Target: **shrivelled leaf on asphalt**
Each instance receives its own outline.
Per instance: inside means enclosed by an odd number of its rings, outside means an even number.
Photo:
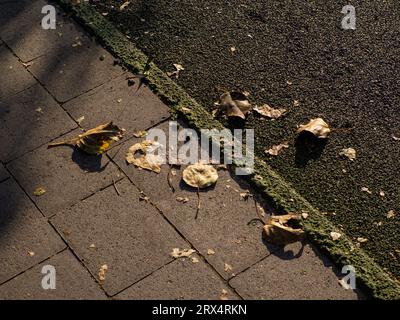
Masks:
[[[221,95],[220,99],[220,103],[218,105],[218,114],[221,113],[225,114],[228,117],[238,117],[245,120],[247,114],[252,110],[252,106],[248,100],[246,95],[240,92],[226,92]]]
[[[277,119],[281,117],[287,110],[282,108],[278,109],[275,109],[271,107],[267,104],[265,104],[259,107],[254,107],[254,111],[261,115],[262,116],[272,119]]]
[[[197,252],[195,250],[191,249],[184,249],[180,250],[179,248],[173,248],[172,253],[171,251],[171,256],[175,258],[190,257],[193,253]]]
[[[61,145],[71,145],[76,146],[83,151],[91,155],[99,155],[105,152],[110,146],[112,142],[119,141],[123,136],[125,129],[120,128],[111,122],[98,126],[83,133],[72,139],[65,141],[49,144],[49,147],[53,147]]]
[[[275,216],[271,216],[268,220],[266,224],[263,229],[264,231],[264,236],[267,241],[279,245],[284,245],[294,243],[301,240],[305,238],[305,233],[302,229],[298,228],[294,228],[289,225],[290,222],[294,222],[299,221],[303,218],[298,214],[286,214],[288,215]]]
[[[125,2],[121,5],[119,9],[120,9],[120,11],[124,10],[130,3],[130,1],[127,1]]]
[[[162,159],[160,155],[155,154],[156,149],[162,146],[157,142],[149,140],[144,141],[136,144],[130,147],[126,156],[126,161],[130,164],[132,164],[137,167],[158,173],[162,172],[161,171],[161,167]]]
[[[311,119],[307,124],[303,125],[301,125],[297,131],[297,133],[308,132],[312,133],[312,134],[318,138],[323,139],[327,138],[329,135],[331,131],[328,124],[321,118],[317,118],[315,119]]]
[[[206,164],[198,163],[196,164],[190,165],[184,169],[183,174],[183,179],[187,185],[194,187],[202,189],[210,186],[216,183],[218,179],[218,173],[216,169],[212,166]]]
[[[339,155],[347,157],[350,161],[354,161],[355,158],[356,160],[356,150],[353,148],[344,148],[339,154]]]
[[[172,72],[167,72],[168,77],[175,76],[176,79],[179,78],[179,75],[181,71],[185,70],[183,66],[179,64],[173,64],[173,66],[174,66],[176,70]]]
[[[387,214],[386,217],[389,219],[394,218],[396,214],[394,210],[390,210]]]
[[[145,137],[147,135],[147,131],[135,131],[133,134],[134,137],[139,138]]]
[[[284,148],[288,148],[289,146],[288,142],[286,142],[280,143],[282,144],[272,146],[270,149],[264,151],[268,154],[273,156],[277,156]]]

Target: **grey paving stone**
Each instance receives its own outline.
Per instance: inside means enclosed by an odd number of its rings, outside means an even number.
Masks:
[[[231,280],[230,283],[243,298],[248,299],[316,299],[320,300],[331,299],[357,299],[357,294],[351,290],[346,290],[338,284],[338,278],[335,274],[331,263],[325,258],[317,254],[310,245],[306,245],[303,252],[300,251],[301,245],[298,243],[286,247],[284,252],[273,254]]]
[[[114,295],[172,260],[170,254],[173,248],[187,248],[188,244],[183,240],[154,207],[144,201],[139,201],[139,192],[128,180],[125,179],[116,184],[120,197],[112,185],[72,207],[58,214],[51,219],[51,223],[61,232],[65,233],[65,240],[74,251],[82,260],[93,275],[97,278],[100,267],[105,264],[108,268],[105,281],[101,284],[109,295]],[[97,248],[89,248],[92,243]]]
[[[45,16],[42,12],[42,8],[50,3],[48,1],[38,0],[33,1],[9,1],[6,3],[0,3],[0,36],[4,41],[22,61],[27,62],[36,58],[51,50],[62,50],[65,46],[70,46],[75,42],[77,37],[82,37],[83,33],[80,27],[66,17],[58,7],[56,7],[56,29],[50,29],[46,30],[42,28],[42,20]],[[54,1],[50,4],[54,6]]]
[[[141,300],[207,300],[216,300],[220,299],[223,290],[227,290],[226,298],[230,300],[235,300],[240,299],[214,271],[194,253],[192,256],[200,261],[194,264],[190,258],[181,258],[165,266],[116,296],[116,299],[126,300],[130,299]]]
[[[136,81],[134,86],[129,86],[127,79],[131,74],[127,74],[120,77],[72,100],[63,106],[76,120],[82,116],[86,117],[81,123],[82,127],[89,128],[94,127],[100,123],[105,123],[112,120],[121,127],[125,128],[127,137],[132,136],[133,132],[137,130],[144,130],[164,120],[169,116],[168,107],[160,101],[156,95],[149,90],[147,86],[142,86],[138,92],[139,81]]]
[[[18,60],[9,50],[6,46],[2,45],[0,48],[0,72],[1,76],[0,89],[0,101],[7,97],[17,93],[37,83],[35,79],[29,73]]]
[[[227,171],[219,171],[219,179],[216,186],[200,193],[201,207],[197,219],[195,219],[197,204],[197,195],[193,188],[186,187],[182,181],[182,170],[176,169],[176,176],[171,176],[173,185],[176,191],[174,194],[168,184],[168,166],[164,164],[160,174],[138,169],[131,165],[127,165],[125,158],[126,152],[119,152],[115,157],[116,163],[131,179],[136,185],[150,197],[152,202],[156,204],[181,233],[199,250],[224,278],[228,278],[257,262],[269,254],[270,250],[276,249],[271,246],[269,248],[262,242],[262,223],[247,225],[253,219],[257,218],[254,200],[243,201],[239,193],[244,193],[250,188],[245,184],[236,182]],[[132,145],[144,139],[133,138],[122,145],[121,149],[125,151]],[[176,201],[176,196],[190,199],[187,203],[180,203]],[[156,127],[168,132],[168,122]],[[208,248],[216,251],[215,255],[207,255]],[[231,265],[232,269],[226,268],[225,264]],[[117,151],[112,150],[111,157]]]
[[[58,51],[52,51],[35,60],[29,69],[59,102],[65,102],[102,84],[124,73],[121,67],[114,64],[115,59],[105,50],[87,37],[79,39],[81,45],[74,47],[70,46]]]
[[[0,284],[31,267],[50,256],[62,250],[65,246],[61,239],[31,202],[25,194],[19,187],[12,178],[0,184],[0,271]]]
[[[9,176],[8,172],[5,169],[1,163],[0,166],[0,182],[8,178]]]
[[[75,148],[67,146],[61,146],[48,149],[46,144],[43,146],[10,163],[7,167],[29,195],[46,216],[51,216],[58,212],[101,189],[113,183],[113,179],[117,180],[119,176],[118,170],[109,160],[106,156],[95,156],[87,155]],[[56,141],[62,141],[67,140],[79,134],[81,130],[74,130],[74,131],[57,139]],[[39,197],[31,196],[38,186],[46,189],[46,193]]]
[[[77,127],[76,123],[70,118],[67,114],[40,85],[36,84],[30,88],[9,98],[5,98],[0,103],[0,135],[3,141],[0,147],[0,158],[3,162],[7,162],[30,151],[51,140]]]
[[[78,260],[73,255],[69,250],[65,250],[40,264],[16,277],[10,281],[0,286],[0,299],[7,300],[53,300],[72,299],[70,300],[93,299],[100,300],[108,298],[90,274]],[[56,288],[47,290],[43,289],[42,284],[43,277],[46,276],[46,269],[42,270],[43,267],[49,265],[55,267],[56,283]]]

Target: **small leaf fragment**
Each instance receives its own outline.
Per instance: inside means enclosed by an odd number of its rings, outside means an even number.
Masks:
[[[340,233],[336,232],[332,232],[331,231],[330,236],[333,241],[337,241],[342,235]]]
[[[220,300],[229,300],[228,297],[228,291],[224,289],[222,289],[220,296]]]
[[[266,153],[273,156],[277,156],[284,148],[289,148],[289,146],[288,142],[284,142],[278,145],[275,145],[271,148],[267,150],[265,150]]]
[[[353,148],[343,148],[339,154],[339,155],[347,157],[350,161],[354,161],[356,158],[356,150]]]
[[[133,134],[134,137],[139,138],[145,137],[147,135],[147,131],[135,131]]]
[[[172,253],[171,251],[171,256],[175,258],[190,257],[193,253],[197,252],[195,250],[191,249],[184,249],[180,250],[179,248],[173,248]]]
[[[37,188],[36,188],[33,194],[34,196],[38,197],[43,195],[47,192],[46,191],[43,187],[39,187]]]
[[[368,241],[368,239],[362,237],[358,237],[357,240],[359,243],[364,243]]]
[[[228,117],[236,117],[240,118],[244,120],[246,116],[252,109],[252,107],[245,94],[238,92],[226,92],[221,95],[217,113],[224,113]]]
[[[190,200],[186,197],[178,197],[180,196],[176,197],[176,201],[183,203],[186,203]]]
[[[98,277],[99,281],[103,282],[104,280],[105,282],[106,277],[106,273],[108,269],[108,266],[105,264],[101,266],[98,273]]]
[[[274,120],[279,118],[285,114],[287,110],[282,108],[278,109],[275,109],[271,107],[267,104],[265,104],[259,107],[255,106],[253,110],[257,112],[259,114],[265,117],[267,117]]]
[[[232,266],[226,263],[224,265],[224,271],[227,272],[228,272],[233,270]]]
[[[396,214],[394,210],[390,210],[387,214],[386,217],[389,219],[393,218],[397,215]]]
[[[216,252],[212,249],[208,249],[207,251],[207,255],[214,255],[215,253]]]

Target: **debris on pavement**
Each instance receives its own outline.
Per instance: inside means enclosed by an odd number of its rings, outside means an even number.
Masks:
[[[220,296],[220,300],[229,300],[228,297],[228,291],[224,289],[222,289]]]
[[[161,167],[162,159],[160,155],[156,155],[155,151],[162,146],[157,142],[148,140],[142,141],[144,142],[137,143],[129,148],[126,158],[127,163],[132,164],[137,167],[143,169],[159,173],[161,172]],[[136,157],[138,153],[141,156]]]
[[[215,253],[216,252],[212,249],[208,249],[207,251],[207,255],[214,255]]]
[[[299,221],[302,219],[301,215],[295,214],[286,214],[288,215],[275,216],[271,216],[268,220],[263,229],[265,238],[268,242],[279,245],[285,245],[297,242],[303,240],[305,237],[305,233],[302,229],[298,228],[292,228],[288,223]]]
[[[213,166],[201,163],[190,165],[183,170],[183,179],[187,185],[196,188],[200,188],[200,189],[208,187],[216,183],[218,179],[218,172]]]
[[[179,64],[173,64],[173,66],[174,66],[176,70],[172,72],[167,72],[167,75],[170,77],[175,76],[176,79],[178,79],[181,71],[185,70],[183,66]]]
[[[289,143],[287,142],[280,143],[282,144],[272,146],[270,149],[264,151],[268,154],[273,156],[277,156],[284,148],[289,148]]]
[[[339,239],[342,235],[340,233],[336,232],[332,232],[331,231],[330,236],[333,241],[335,241],[339,240]]]
[[[197,252],[195,250],[191,249],[184,249],[180,250],[179,248],[173,248],[172,253],[171,251],[171,256],[175,258],[190,257],[193,253]]]
[[[48,144],[48,148],[63,145],[69,145],[76,146],[80,149],[88,154],[93,155],[99,155],[107,151],[110,146],[112,142],[119,141],[123,136],[125,129],[120,128],[111,122],[98,126],[83,133],[72,139],[65,141]]]
[[[43,187],[38,187],[38,189],[37,187],[33,193],[34,196],[38,197],[43,195],[47,192],[46,191]]]
[[[356,158],[356,150],[353,148],[343,148],[339,154],[339,155],[347,157],[350,161],[354,161]]]
[[[282,108],[278,109],[275,109],[271,107],[267,104],[265,104],[259,107],[255,106],[253,110],[259,114],[260,115],[264,117],[271,118],[269,119],[275,120],[281,117],[285,114],[287,110]]]
[[[227,272],[234,270],[233,269],[231,265],[227,263],[225,263],[224,266],[224,271]]]
[[[365,192],[369,194],[373,194],[372,193],[367,187],[362,187],[361,190],[363,192]]]
[[[133,134],[134,137],[138,138],[142,138],[146,136],[147,135],[147,131],[135,131]]]
[[[311,119],[308,123],[304,125],[300,125],[299,129],[297,131],[298,135],[304,132],[308,132],[312,133],[315,137],[322,139],[324,139],[328,137],[331,131],[328,124],[321,118],[317,118],[315,119]]]
[[[106,277],[105,278],[106,274],[107,269],[108,271],[108,266],[105,264],[101,266],[98,273],[98,278],[100,282],[101,282],[105,281]]]
[[[252,106],[248,100],[246,95],[240,92],[225,92],[220,96],[220,101],[217,105],[218,109],[215,115],[217,115],[221,113],[225,114],[228,118],[231,117],[237,117],[245,120],[248,113],[252,110]]]
[[[386,217],[389,219],[394,218],[396,214],[394,210],[390,210],[387,214]]]

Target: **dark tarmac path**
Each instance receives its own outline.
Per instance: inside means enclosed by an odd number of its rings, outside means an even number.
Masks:
[[[361,237],[369,240],[360,245],[379,263],[400,279],[400,175],[400,141],[395,137],[400,137],[400,79],[398,74],[400,65],[400,4],[397,0],[379,1],[316,1],[184,0],[133,0],[123,12],[119,10],[122,1],[94,1],[100,12],[108,12],[107,17],[131,37],[133,42],[149,56],[165,71],[174,71],[173,63],[183,64],[184,69],[177,82],[199,102],[210,109],[219,96],[218,87],[248,91],[252,102],[259,105],[267,103],[274,107],[285,107],[290,111],[285,118],[269,122],[251,114],[245,126],[256,130],[256,154],[265,160],[317,208],[324,212],[330,212],[329,218],[354,239]],[[293,145],[276,157],[267,156],[264,150],[285,140],[294,141],[296,126],[316,117],[324,118],[334,130],[326,145],[314,154],[304,154]],[[341,29],[342,7],[351,3],[356,9],[356,30]],[[357,150],[357,159],[352,162],[339,155],[341,149],[350,147]],[[392,218],[385,217],[391,209],[398,214]],[[293,100],[298,100],[300,105],[293,107]],[[361,188],[368,188],[369,192],[362,192]]]

